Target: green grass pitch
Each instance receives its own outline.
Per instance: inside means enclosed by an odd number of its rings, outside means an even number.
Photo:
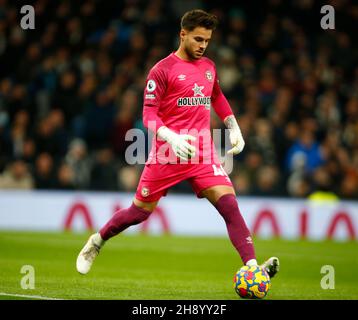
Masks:
[[[78,274],[75,268],[75,261],[78,253],[88,238],[88,234],[16,232],[0,231],[0,299],[23,299],[27,297],[11,296],[11,294],[67,299],[74,299],[173,300],[240,300],[233,288],[233,276],[241,264],[241,260],[227,238],[130,235],[122,234],[112,239],[107,243],[98,257],[90,273],[85,276]],[[282,299],[296,300],[311,299],[358,299],[357,273],[358,267],[358,242],[320,242],[254,239],[258,262],[276,254],[281,260],[281,271],[272,281],[272,287],[265,299],[271,300]],[[32,265],[35,271],[35,289],[22,289],[20,285],[21,280],[25,275],[20,272],[23,265]],[[330,265],[334,267],[334,289],[321,289],[321,279],[326,275],[320,273],[323,265]]]

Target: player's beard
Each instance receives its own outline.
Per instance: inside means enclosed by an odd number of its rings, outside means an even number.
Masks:
[[[201,52],[199,53],[201,54],[195,54],[195,51],[189,46],[185,46],[184,49],[188,57],[192,60],[196,60],[200,59],[203,55],[205,51],[205,50]]]

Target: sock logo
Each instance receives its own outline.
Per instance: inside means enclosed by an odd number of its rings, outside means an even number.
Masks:
[[[246,239],[246,240],[248,244],[252,244],[253,242],[251,236],[248,236]]]

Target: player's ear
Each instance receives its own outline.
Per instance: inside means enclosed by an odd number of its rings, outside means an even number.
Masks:
[[[187,31],[185,29],[181,29],[180,34],[180,39],[184,39],[184,36],[187,35]]]

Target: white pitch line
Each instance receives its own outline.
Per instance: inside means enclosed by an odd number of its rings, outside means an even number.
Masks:
[[[64,299],[54,298],[42,296],[36,295],[28,295],[16,294],[0,292],[0,296],[10,296],[17,297],[28,298],[44,300],[66,300]]]

